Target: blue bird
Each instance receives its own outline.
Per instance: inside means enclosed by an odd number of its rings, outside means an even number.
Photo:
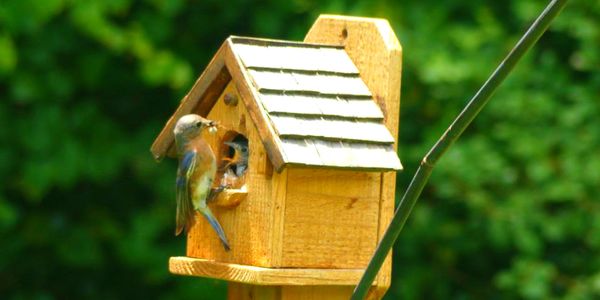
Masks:
[[[225,234],[221,226],[207,205],[207,199],[212,198],[214,192],[211,188],[215,177],[217,168],[215,155],[206,141],[202,139],[201,134],[206,128],[210,131],[216,130],[216,123],[194,114],[189,114],[181,117],[176,124],[174,130],[175,139],[179,161],[176,184],[176,230],[174,234],[178,235],[184,230],[189,230],[194,219],[194,211],[200,212],[208,221],[219,237],[226,251],[230,250]]]

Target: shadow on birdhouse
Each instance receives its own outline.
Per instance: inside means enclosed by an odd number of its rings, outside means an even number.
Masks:
[[[212,277],[257,286],[273,286],[282,289],[286,286],[345,286],[340,293],[348,296],[367,264],[393,213],[396,171],[402,168],[396,153],[398,124],[401,51],[398,41],[386,20],[321,15],[303,42],[298,42],[230,36],[222,45],[150,148],[156,159],[174,155],[173,125],[182,116],[193,112],[219,123],[217,134],[205,136],[219,162],[215,184],[228,186],[210,205],[229,239],[232,251],[226,252],[208,223],[198,215],[187,235],[187,256],[170,258],[170,271],[177,274]],[[390,263],[388,258],[374,285],[385,292],[390,282]],[[246,287],[233,284],[229,295],[235,295]]]

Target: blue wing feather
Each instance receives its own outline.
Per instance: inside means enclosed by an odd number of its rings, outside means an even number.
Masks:
[[[180,163],[179,168],[180,172],[184,174],[187,173],[188,170],[194,160],[196,155],[196,151],[186,151],[184,153]]]
[[[177,207],[176,214],[176,230],[175,234],[178,235],[185,229],[189,228],[189,224],[193,219],[194,211],[191,198],[189,194],[189,176],[192,173],[195,166],[196,156],[196,151],[186,151],[181,158],[178,169],[176,183],[176,203]]]

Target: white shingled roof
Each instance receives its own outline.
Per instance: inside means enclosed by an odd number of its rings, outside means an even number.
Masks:
[[[267,116],[279,139],[283,158],[286,164],[382,170],[397,170],[403,168],[393,146],[394,138],[385,126],[383,113],[373,98],[368,88],[361,78],[358,70],[342,47],[259,39],[232,37],[232,49],[243,64],[244,70],[251,79],[261,108]]]

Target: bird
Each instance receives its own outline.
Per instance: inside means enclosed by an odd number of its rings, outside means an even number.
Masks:
[[[233,141],[229,142],[224,142],[224,144],[229,145],[234,151],[234,155],[230,158],[223,158],[226,162],[225,169],[231,166],[235,166],[235,176],[239,177],[243,176],[248,166],[248,158],[249,154],[248,149],[248,145],[247,141]]]
[[[189,230],[194,219],[194,211],[198,211],[205,217],[217,234],[227,252],[231,249],[221,226],[207,205],[207,199],[213,198],[211,187],[216,174],[216,158],[211,148],[201,135],[204,130],[215,132],[217,123],[195,114],[188,114],[179,118],[173,130],[179,162],[176,183],[176,226],[175,235],[179,235],[184,230]]]

